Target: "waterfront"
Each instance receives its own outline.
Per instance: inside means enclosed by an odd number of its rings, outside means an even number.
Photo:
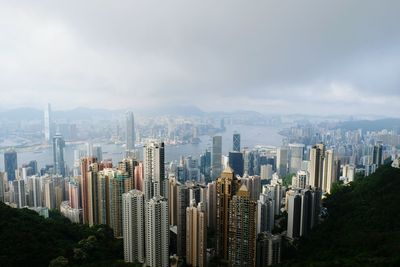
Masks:
[[[222,136],[223,144],[222,153],[227,154],[232,148],[232,135],[235,131],[241,134],[241,146],[251,148],[257,145],[262,145],[277,146],[281,145],[283,136],[279,135],[280,128],[268,126],[229,125],[227,125],[225,132],[218,134]],[[200,136],[201,142],[198,144],[186,144],[182,145],[166,146],[166,162],[178,160],[182,155],[186,156],[190,155],[197,158],[208,148],[210,151],[212,144],[212,136]],[[20,168],[22,164],[27,163],[32,160],[37,160],[39,169],[43,167],[47,164],[52,164],[53,160],[52,147],[47,147],[40,150],[26,150],[18,151],[18,165]],[[123,146],[119,144],[100,144],[103,152],[103,159],[112,159],[114,164],[123,159],[125,150]],[[66,145],[65,150],[65,159],[66,165],[70,168],[74,167],[73,166],[74,149],[86,150],[85,144],[81,145]],[[3,153],[0,153],[0,169],[4,171],[4,166]],[[140,158],[142,150],[138,148]]]

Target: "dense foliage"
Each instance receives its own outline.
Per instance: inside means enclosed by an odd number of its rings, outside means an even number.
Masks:
[[[0,266],[126,266],[123,262],[123,256],[122,241],[114,239],[112,230],[106,226],[101,226],[89,227],[85,225],[73,224],[68,220],[55,211],[50,211],[50,218],[46,219],[39,216],[36,212],[26,209],[17,209],[11,208],[0,202]]]
[[[302,239],[285,250],[284,254],[288,259],[281,266],[400,266],[400,170],[387,166],[382,166],[373,175],[359,179],[349,185],[336,185],[331,195],[327,197],[324,203],[328,210],[329,214],[328,218],[314,230],[310,236]]]

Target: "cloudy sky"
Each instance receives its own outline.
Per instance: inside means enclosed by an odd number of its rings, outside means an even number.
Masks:
[[[376,114],[400,117],[400,1],[265,1],[88,1],[21,1],[0,1],[0,87],[2,108],[27,106],[42,107],[50,101],[55,109],[67,109],[81,106],[114,109],[127,108],[140,109],[176,105],[194,105],[204,110],[252,110],[268,113],[342,114]]]

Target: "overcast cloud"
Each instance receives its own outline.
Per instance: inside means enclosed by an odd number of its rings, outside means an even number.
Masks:
[[[0,87],[3,108],[25,106],[42,107],[50,101],[55,109],[66,109],[80,106],[115,109],[126,108],[140,109],[174,105],[194,105],[206,111],[247,109],[268,113],[355,114],[367,113],[400,117],[400,1],[176,1],[0,1]]]

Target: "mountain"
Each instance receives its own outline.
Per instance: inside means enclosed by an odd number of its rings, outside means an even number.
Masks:
[[[370,176],[359,179],[347,186],[336,186],[332,194],[323,202],[329,213],[328,218],[315,229],[309,237],[301,239],[291,247],[286,248],[283,254],[287,258],[280,266],[400,266],[400,170],[389,166],[383,166]]]
[[[388,130],[394,129],[399,130],[400,128],[400,119],[398,118],[384,118],[386,119],[370,120],[361,120],[345,121],[340,123],[335,127],[340,128],[341,128],[349,130],[354,130],[361,129],[364,131],[378,131],[384,129],[390,129]]]

